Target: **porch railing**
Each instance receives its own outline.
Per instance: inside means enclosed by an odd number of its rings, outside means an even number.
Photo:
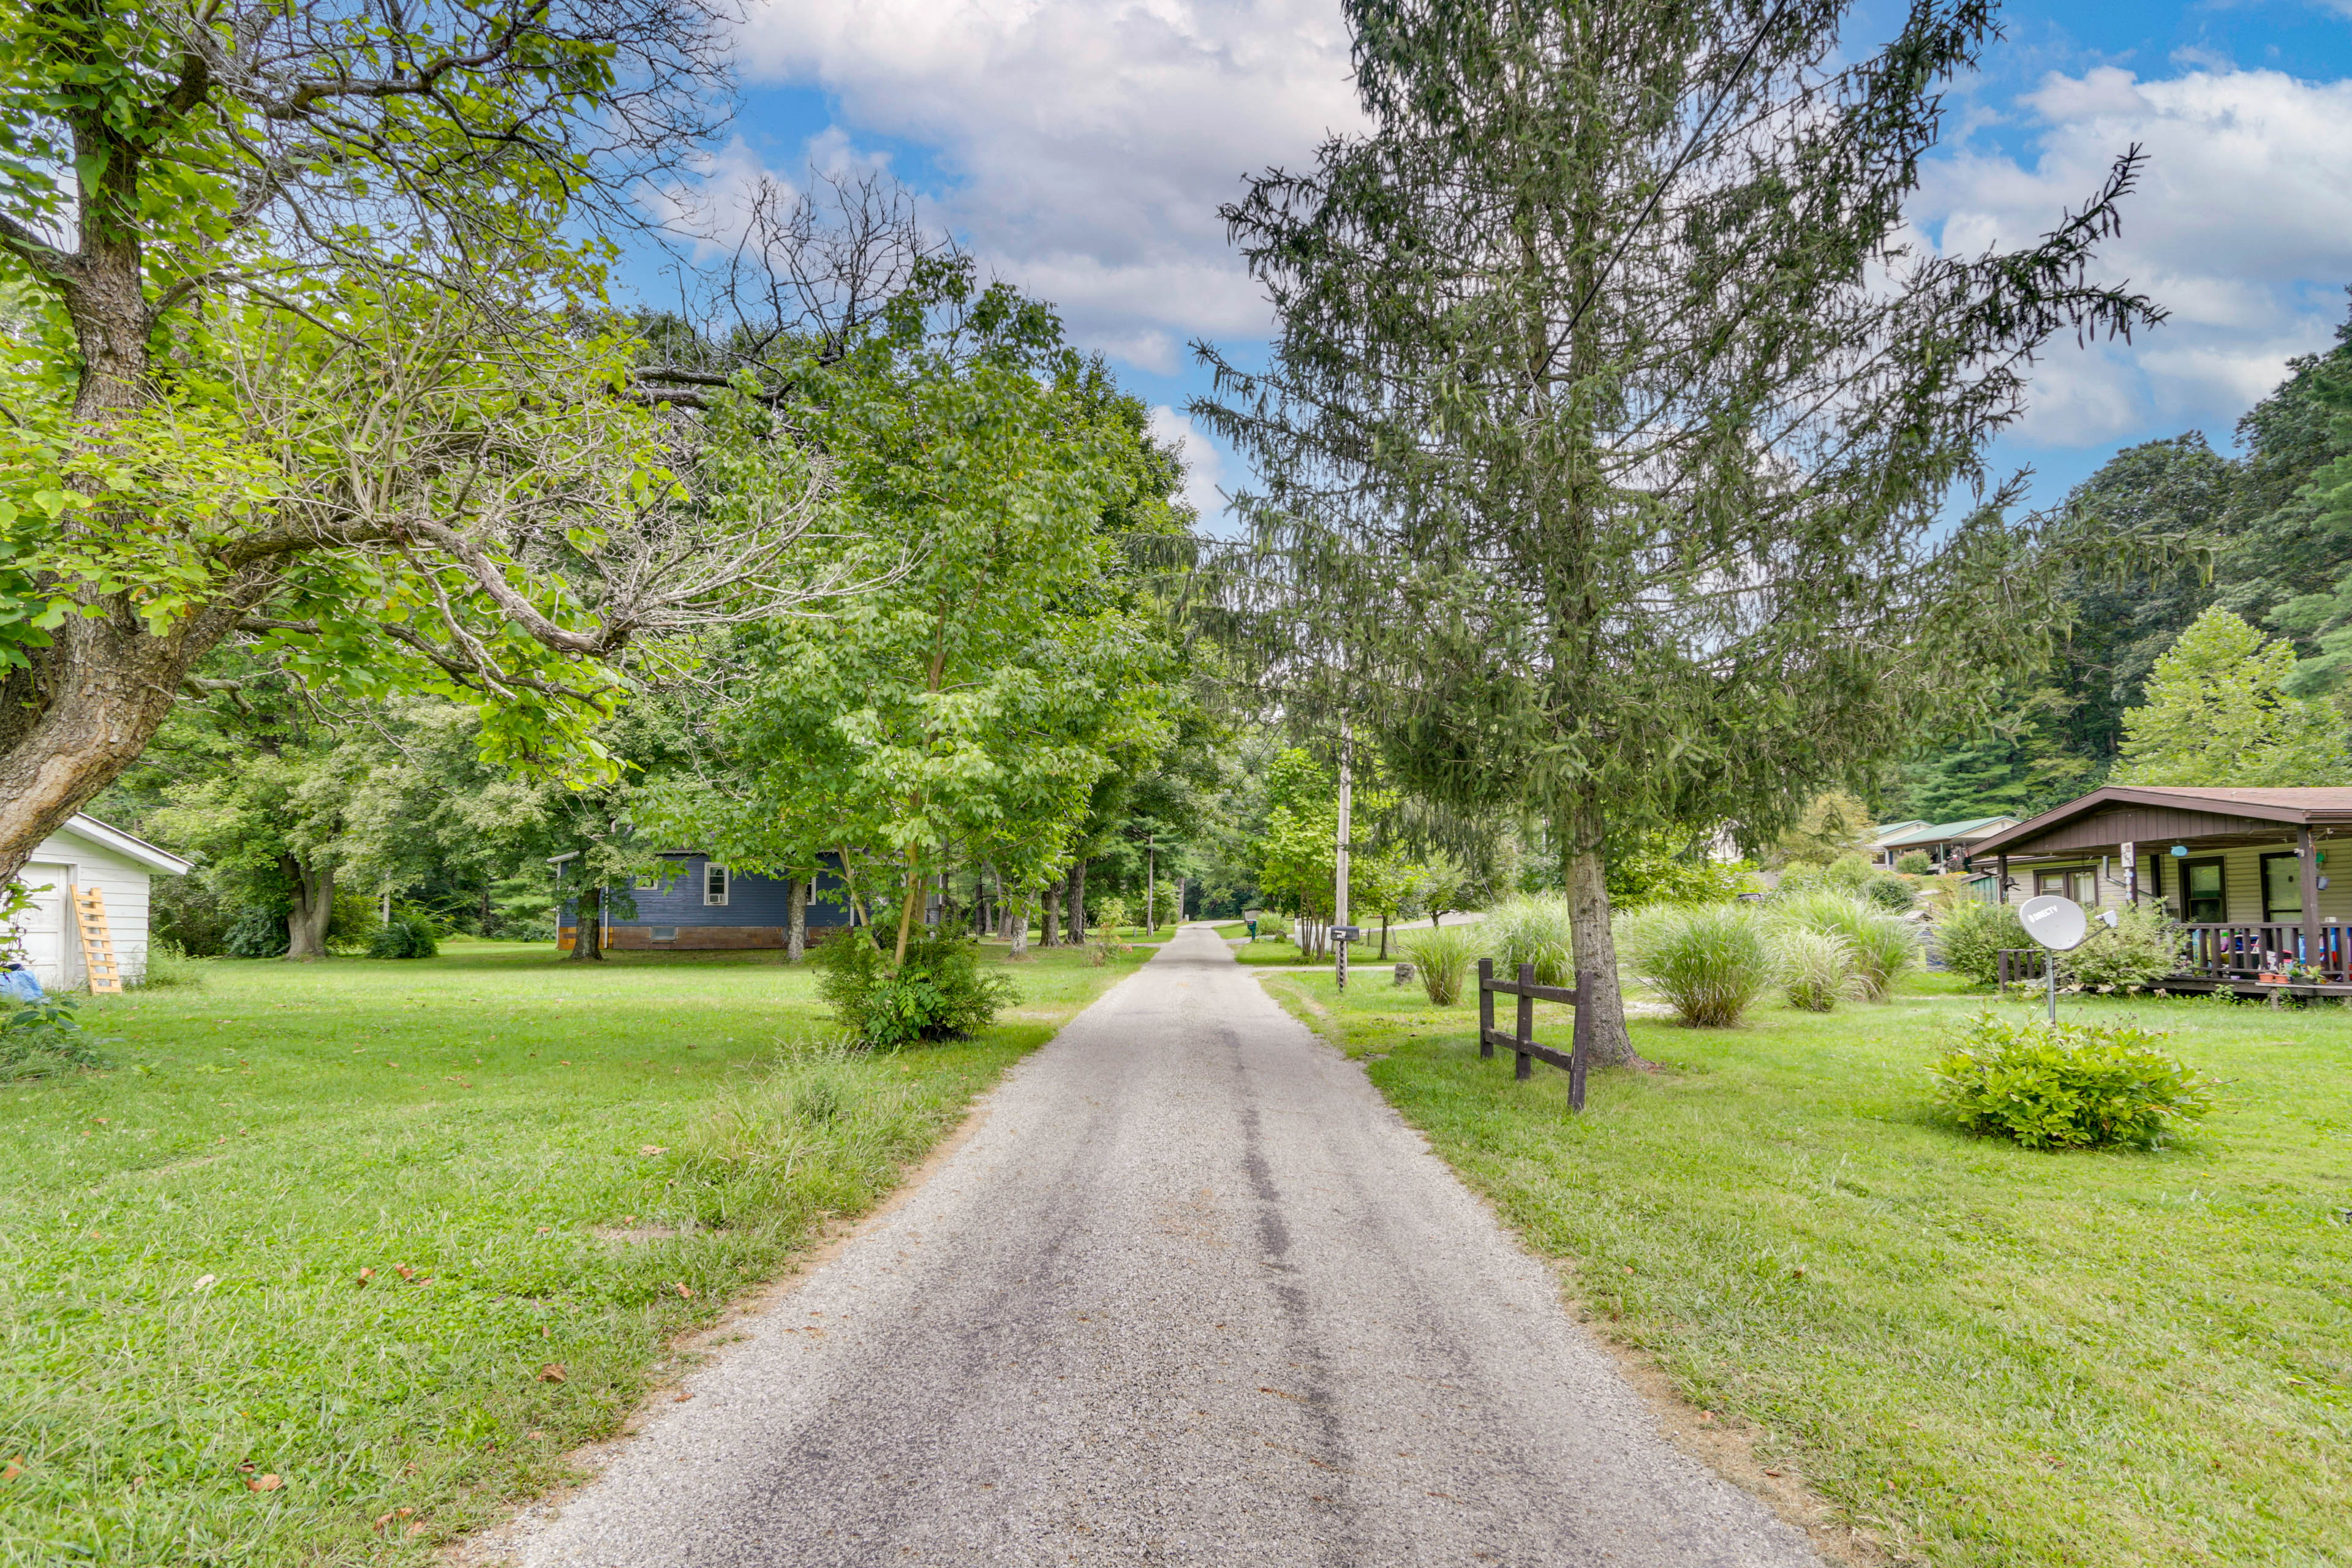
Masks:
[[[2263,974],[2286,972],[2291,964],[2305,964],[2326,983],[2342,984],[2352,980],[2352,965],[2347,965],[2347,927],[2338,923],[2321,923],[2315,952],[2300,922],[2198,922],[2184,926],[2181,974],[2199,978],[2254,980]]]

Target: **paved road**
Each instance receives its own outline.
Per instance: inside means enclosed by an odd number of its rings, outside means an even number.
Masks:
[[[978,1563],[1775,1565],[1817,1564],[1802,1537],[1662,1440],[1640,1400],[1559,1305],[1556,1289],[1343,1059],[1276,1008],[1205,926],[1185,931],[1021,1067],[990,1101],[982,1126],[913,1196],[746,1327],[751,1336],[689,1377],[690,1403],[666,1403],[601,1479],[514,1541],[524,1563],[625,1568]]]

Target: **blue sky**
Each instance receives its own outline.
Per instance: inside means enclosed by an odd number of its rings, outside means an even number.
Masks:
[[[1234,462],[1181,421],[1183,403],[1206,384],[1184,345],[1206,337],[1244,361],[1263,348],[1266,312],[1226,248],[1214,209],[1253,168],[1307,162],[1323,132],[1356,121],[1337,0],[753,0],[737,60],[744,89],[733,139],[702,173],[714,211],[761,174],[797,183],[812,165],[886,165],[992,270],[1058,304],[1077,341],[1109,353],[1124,381],[1156,405],[1164,433],[1185,440],[1198,502],[1213,511],[1216,488],[1241,477]],[[2151,169],[2105,263],[2167,304],[2174,319],[2130,347],[2059,348],[2041,366],[2032,412],[1996,453],[2002,464],[2035,470],[2034,500],[2052,500],[2121,447],[2198,427],[2226,447],[2236,416],[2277,378],[2287,357],[2326,346],[2352,285],[2352,0],[2257,0],[2244,4],[2065,0],[2004,10],[2006,37],[1955,92],[1952,128],[1912,215],[1925,242],[1960,251],[2027,240],[2092,190],[2112,156],[2133,140],[2148,147]],[[1855,13],[1849,46],[1858,53],[1891,31],[1901,9],[1874,0]]]

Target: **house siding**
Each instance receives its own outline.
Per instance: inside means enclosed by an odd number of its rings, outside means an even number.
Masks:
[[[634,914],[608,917],[606,941],[611,949],[656,951],[782,949],[788,943],[790,880],[741,871],[730,877],[728,903],[715,906],[704,903],[705,877],[711,858],[701,855],[664,857],[669,868],[656,887],[614,889],[613,898],[630,900]],[[814,882],[804,918],[812,945],[822,942],[850,922],[844,879],[832,871],[821,871]],[[566,900],[560,917],[558,948],[569,949],[575,932],[577,900]],[[677,928],[675,941],[655,941],[651,933],[656,927]]]
[[[95,887],[101,892],[119,973],[126,984],[144,978],[149,945],[151,873],[147,867],[115,850],[67,829],[49,836],[37,847],[19,879],[33,889],[36,906],[20,933],[29,966],[45,989],[71,990],[87,984],[87,975],[70,900],[74,889]]]
[[[2294,850],[2295,839],[2292,833],[2274,842],[2208,850],[2192,847],[2188,859],[2222,861],[2225,922],[2253,923],[2263,919],[2261,866],[2263,856]],[[2332,885],[2318,891],[2317,914],[2323,922],[2352,924],[2352,842],[2325,841],[2318,847],[2326,856],[2319,868]],[[2100,868],[2100,857],[2092,856],[2075,859],[2059,858],[2011,860],[2011,876],[2019,885],[2011,894],[2016,901],[2032,896],[2035,872]],[[2179,861],[2168,854],[2137,857],[2142,899],[2152,896],[2155,862],[2163,861],[2163,900],[2177,919],[2181,916]],[[2102,906],[2118,906],[2127,900],[2118,858],[2109,857],[2098,889]]]

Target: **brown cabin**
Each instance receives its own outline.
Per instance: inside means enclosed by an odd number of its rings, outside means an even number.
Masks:
[[[2089,908],[2151,900],[2161,903],[2188,931],[2179,990],[2265,990],[2261,976],[2307,964],[2303,979],[2325,993],[2352,994],[2347,941],[2352,927],[2352,880],[2338,880],[2352,866],[2352,788],[2192,788],[2111,785],[1990,836],[1970,847],[1973,869],[1993,868],[1999,900],[2008,903],[2047,892],[2069,897]]]

